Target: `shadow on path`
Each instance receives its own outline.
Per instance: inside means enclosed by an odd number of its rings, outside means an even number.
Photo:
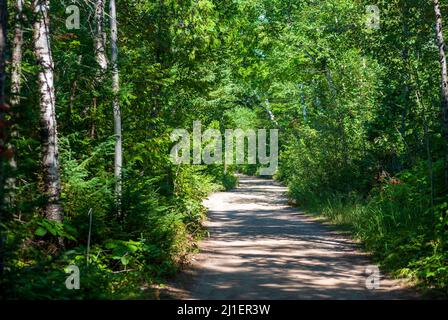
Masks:
[[[381,276],[379,289],[372,290],[366,289],[366,267],[371,265],[368,257],[347,235],[333,227],[324,224],[287,205],[286,188],[271,180],[242,176],[239,187],[233,191],[213,194],[204,203],[209,209],[207,225],[211,236],[200,243],[201,253],[196,256],[191,267],[184,271],[178,276],[170,290],[170,294],[182,299],[341,299],[415,299],[419,296],[410,289],[404,287],[397,281]]]

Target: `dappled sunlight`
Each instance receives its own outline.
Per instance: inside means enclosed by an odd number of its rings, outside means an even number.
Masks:
[[[187,297],[191,299],[374,299],[397,299],[414,297],[397,282],[386,278],[381,279],[381,287],[373,291],[366,288],[366,267],[371,264],[367,255],[361,251],[359,245],[333,226],[323,224],[299,211],[288,206],[284,188],[271,180],[240,176],[240,187],[234,191],[213,194],[204,203],[209,209],[209,218],[206,224],[211,235],[200,244],[201,251],[189,271],[190,277],[187,286]]]

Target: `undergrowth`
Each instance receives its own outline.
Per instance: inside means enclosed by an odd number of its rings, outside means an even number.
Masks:
[[[3,227],[6,231],[7,238],[4,253],[4,275],[1,281],[0,299],[127,299],[147,297],[152,298],[150,286],[164,282],[166,278],[174,275],[187,260],[189,254],[197,250],[197,243],[205,234],[203,223],[207,213],[201,201],[212,192],[235,187],[236,181],[230,170],[225,174],[222,166],[211,167],[199,166],[166,166],[151,175],[145,174],[137,164],[131,164],[124,169],[123,192],[120,208],[115,206],[113,174],[97,163],[108,163],[104,160],[114,146],[109,140],[95,148],[92,153],[80,161],[72,157],[69,142],[62,141],[62,150],[64,223],[59,223],[42,218],[37,209],[27,211],[23,206],[18,214]],[[70,266],[78,266],[80,276],[80,290],[67,290],[66,279],[72,274],[66,269]],[[40,199],[28,199],[28,208],[37,208]],[[89,249],[88,247],[90,211],[92,215]],[[64,243],[63,249],[59,249],[60,240]],[[21,190],[25,195],[27,190]]]
[[[405,277],[411,280],[427,294],[448,297],[448,238],[447,234],[448,220],[448,208],[446,198],[436,195],[432,206],[429,184],[425,169],[425,163],[421,163],[411,170],[404,171],[395,177],[387,179],[376,185],[367,196],[355,191],[348,193],[327,191],[317,193],[312,190],[301,188],[302,182],[296,181],[297,177],[283,178],[288,183],[291,197],[297,201],[297,205],[311,213],[326,216],[332,223],[348,227],[355,238],[360,240],[368,252],[372,253],[374,261],[380,265],[384,271],[396,277]],[[442,161],[435,164],[436,172],[442,173]]]

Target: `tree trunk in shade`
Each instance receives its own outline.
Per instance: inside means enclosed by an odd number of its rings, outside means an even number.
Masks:
[[[11,95],[10,102],[14,111],[20,102],[21,80],[22,51],[23,39],[23,8],[24,0],[17,0],[16,2],[15,23],[11,64]],[[9,168],[11,169],[11,173],[6,182],[6,187],[8,191],[6,202],[11,206],[15,207],[15,195],[17,184],[14,173],[17,169],[17,163],[14,154],[9,160]],[[11,134],[13,138],[17,136],[17,133],[14,129]],[[13,149],[13,145],[8,145],[9,148]]]
[[[5,94],[6,74],[5,75],[6,57],[7,27],[7,0],[0,0],[0,105],[0,177],[0,223],[4,218],[3,214],[4,212],[4,187],[6,170],[5,169],[5,162],[1,154],[5,151],[6,139],[5,129],[1,124],[4,119],[7,110]],[[3,244],[5,240],[5,235],[1,226],[0,227],[0,276],[2,275],[4,267],[3,261]]]
[[[115,190],[117,201],[118,210],[120,215],[121,210],[120,208],[121,204],[122,184],[121,180],[122,178],[122,144],[121,121],[121,114],[119,102],[119,77],[117,61],[118,55],[117,37],[118,38],[117,26],[116,9],[115,0],[110,0],[110,27],[111,37],[110,41],[111,45],[111,58],[112,80],[112,87],[114,95],[112,104],[113,110],[114,123],[115,145],[114,168],[114,172],[116,180],[116,185]]]

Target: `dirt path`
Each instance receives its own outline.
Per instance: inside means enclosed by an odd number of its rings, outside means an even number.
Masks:
[[[183,299],[398,299],[419,297],[411,290],[405,289],[396,281],[380,277],[380,288],[375,290],[366,289],[366,267],[371,265],[368,258],[349,237],[336,229],[302,213],[287,205],[286,188],[271,180],[242,176],[239,188],[233,191],[214,194],[204,202],[209,209],[209,220],[207,224],[211,236],[200,243],[201,253],[196,256],[191,267],[181,273],[169,290],[170,294]]]

